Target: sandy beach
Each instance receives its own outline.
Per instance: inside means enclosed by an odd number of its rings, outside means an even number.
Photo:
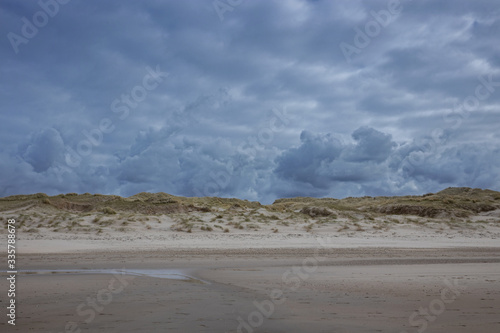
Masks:
[[[165,194],[143,194],[134,198],[93,195],[73,195],[50,197],[39,195],[6,198],[1,201],[3,209],[0,218],[4,222],[16,220],[16,274],[7,274],[7,263],[0,279],[1,303],[4,313],[0,326],[2,332],[306,332],[486,332],[497,333],[500,329],[500,211],[497,194],[473,190],[470,195],[452,194],[457,190],[449,190],[443,194],[404,198],[298,199],[280,201],[268,206],[234,199],[173,197]],[[12,286],[15,278],[16,326],[8,324],[8,291]],[[8,228],[0,230],[0,248],[7,249]]]
[[[226,248],[222,245],[202,248],[166,249],[162,248],[143,250],[135,243],[131,250],[126,241],[96,250],[76,249],[67,241],[67,251],[58,244],[59,252],[35,253],[35,243],[29,242],[18,264],[25,273],[18,274],[17,289],[18,315],[16,327],[1,322],[2,331],[25,332],[295,332],[315,331],[326,332],[497,332],[500,325],[500,250],[496,247],[451,247],[443,248],[401,246],[393,247],[376,246],[372,247],[311,247]],[[160,274],[173,272],[182,276],[163,278]],[[0,284],[2,291],[7,289],[5,277]]]

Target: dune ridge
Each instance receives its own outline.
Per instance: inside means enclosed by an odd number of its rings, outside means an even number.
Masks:
[[[208,248],[270,248],[313,247],[318,246],[318,237],[333,237],[337,239],[334,246],[397,246],[430,247],[467,245],[472,246],[495,246],[500,235],[500,192],[468,188],[448,188],[442,191],[418,196],[344,198],[346,199],[300,197],[279,199],[270,205],[232,198],[205,197],[201,198],[180,197],[164,193],[140,193],[126,198],[114,195],[80,194],[73,193],[50,196],[42,193],[27,195],[18,195],[0,198],[0,220],[6,228],[8,218],[16,219],[19,239],[31,241],[23,243],[26,251],[57,251],[98,248],[142,247],[179,248],[201,247]]]

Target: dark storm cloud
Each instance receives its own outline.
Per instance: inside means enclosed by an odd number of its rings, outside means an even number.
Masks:
[[[396,144],[391,140],[391,136],[370,128],[363,127],[358,129],[352,134],[355,144],[344,144],[331,134],[317,135],[305,131],[301,135],[301,145],[284,152],[282,156],[278,157],[276,173],[283,178],[299,182],[308,183],[318,188],[326,189],[331,187],[332,183],[339,182],[364,182],[379,178],[385,173],[384,169],[379,164],[387,160]]]
[[[59,132],[53,129],[47,129],[32,136],[28,143],[20,147],[20,154],[22,158],[32,166],[34,171],[38,173],[48,170],[56,161],[61,160],[64,148],[64,144]]]
[[[323,196],[384,195],[431,192],[446,186],[474,186],[500,189],[499,170],[500,72],[499,43],[500,11],[495,1],[350,1],[246,1],[219,15],[212,1],[65,1],[59,0],[21,1],[8,0],[0,2],[0,18],[4,26],[0,50],[0,85],[1,195],[38,192],[96,192],[129,195],[142,191],[163,191],[181,195],[209,195],[232,196],[269,202],[278,197],[302,195]],[[346,60],[341,43],[356,46],[370,25],[373,30],[364,37],[366,44]],[[157,81],[150,80],[151,71],[162,73]],[[395,2],[397,13],[384,20]]]

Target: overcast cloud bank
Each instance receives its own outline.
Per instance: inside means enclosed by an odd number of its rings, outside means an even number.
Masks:
[[[496,1],[344,1],[244,1],[223,12],[210,1],[21,1],[8,0],[0,2],[0,17],[5,31],[0,48],[1,59],[0,154],[1,194],[89,192],[129,196],[141,191],[166,192],[177,195],[235,197],[268,203],[279,197],[302,196],[345,196],[418,194],[437,191],[449,186],[463,186],[500,189],[500,107],[500,9]],[[346,44],[358,49],[346,56]]]

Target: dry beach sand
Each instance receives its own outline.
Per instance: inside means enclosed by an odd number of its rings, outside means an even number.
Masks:
[[[107,212],[96,205],[80,210],[82,203],[69,197],[16,198],[5,203],[1,210],[2,221],[14,217],[21,226],[17,234],[17,326],[8,325],[5,318],[0,324],[1,332],[370,332],[500,332],[500,222],[495,191],[491,199],[472,197],[484,210],[465,205],[458,197],[450,198],[448,194],[439,200],[452,200],[447,204],[438,203],[444,210],[436,212],[422,200],[399,209],[392,201],[374,211],[363,201],[347,208],[349,202],[311,202],[299,207],[296,201],[286,207],[257,206],[253,203],[218,205],[199,202],[182,203],[193,207],[185,210],[145,212],[141,209],[164,209],[161,202],[132,212],[106,201]],[[7,304],[5,296],[8,286],[5,269],[0,284],[2,307]],[[6,231],[2,230],[0,248],[6,248]]]
[[[106,251],[39,254],[25,254],[18,265],[33,273],[18,275],[18,290],[19,314],[15,328],[2,323],[2,331],[25,332],[64,332],[70,322],[72,331],[107,332],[308,332],[415,332],[426,328],[430,332],[497,332],[500,324],[500,257],[498,248],[449,248],[445,249],[379,248],[335,248],[327,250],[297,249],[232,250],[222,249],[128,251],[125,243],[122,250]],[[193,278],[181,280],[136,275],[103,273],[109,268],[153,275],[169,269]],[[54,270],[54,273],[32,274],[41,270]],[[7,285],[2,278],[1,288],[6,291]]]

